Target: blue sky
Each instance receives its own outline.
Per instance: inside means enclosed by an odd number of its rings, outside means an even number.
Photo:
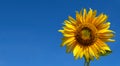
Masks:
[[[74,60],[72,53],[68,54],[65,53],[65,47],[60,47],[61,42],[62,34],[57,31],[60,29],[61,29],[63,21],[67,19],[69,15],[73,17],[75,17],[75,11],[79,11],[83,8],[85,8],[90,9],[88,8],[96,9],[98,12],[98,14],[103,13],[107,14],[109,16],[108,21],[112,22],[111,23],[111,27],[110,29],[114,30],[116,33],[116,35],[114,39],[117,41],[113,43],[108,43],[108,44],[111,48],[113,52],[113,53],[108,56],[102,57],[98,61],[96,60],[91,62],[91,66],[119,66],[120,64],[120,52],[119,54],[120,48],[120,40],[119,42],[120,36],[120,27],[119,29],[120,23],[120,18],[119,20],[120,14],[120,3],[119,5],[120,1],[118,0],[7,0],[2,1],[2,0],[0,2],[0,66],[83,66],[84,60],[85,59]]]

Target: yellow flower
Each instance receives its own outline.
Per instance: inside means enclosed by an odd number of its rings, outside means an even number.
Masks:
[[[107,20],[108,16],[102,13],[100,15],[96,16],[97,11],[90,9],[87,13],[86,9],[84,9],[79,12],[77,10],[76,15],[76,19],[75,19],[70,16],[68,17],[69,19],[64,21],[64,25],[62,30],[58,30],[63,34],[62,42],[61,46],[65,46],[66,44],[66,52],[73,52],[73,54],[75,58],[76,59],[84,57],[86,61],[87,62],[88,62],[93,59],[95,59],[93,58],[99,59],[100,56],[106,55],[110,53],[111,53],[111,51],[109,47],[105,42],[113,42],[115,41],[111,39],[114,35],[112,30],[109,30],[110,24],[110,22],[107,22]]]

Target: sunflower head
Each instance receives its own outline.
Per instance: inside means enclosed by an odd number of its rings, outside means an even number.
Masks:
[[[106,43],[107,42],[114,42],[114,40],[112,39],[114,35],[112,30],[109,29],[110,25],[110,22],[107,21],[108,17],[108,16],[102,13],[100,15],[96,16],[97,11],[90,9],[87,13],[86,9],[84,9],[79,12],[77,10],[76,15],[76,19],[75,19],[70,16],[68,17],[69,19],[64,21],[64,24],[63,29],[59,30],[63,35],[62,42],[61,46],[65,46],[66,44],[66,51],[69,52],[73,52],[73,54],[75,58],[76,59],[84,57],[87,62],[88,62],[92,59],[97,58],[95,59],[99,59],[100,55],[101,56],[107,55],[112,52],[111,51],[109,47]]]

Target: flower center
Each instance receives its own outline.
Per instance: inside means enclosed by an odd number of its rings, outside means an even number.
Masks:
[[[76,36],[75,37],[77,41],[80,45],[87,46],[91,45],[95,42],[96,38],[96,28],[89,26],[81,26],[83,27],[79,27],[77,30]]]
[[[81,38],[85,40],[91,39],[90,38],[91,32],[92,31],[86,28],[84,28],[81,32]]]

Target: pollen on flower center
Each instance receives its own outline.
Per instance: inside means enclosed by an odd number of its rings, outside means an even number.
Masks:
[[[81,34],[81,38],[85,40],[91,39],[90,38],[91,32],[92,31],[87,28],[83,28],[85,29],[82,29]]]
[[[82,45],[87,46],[92,45],[95,41],[96,40],[96,36],[95,29],[94,28],[89,26],[90,27],[86,26],[87,27],[83,26],[85,27],[79,27],[77,30],[76,36],[75,37],[78,43]]]

